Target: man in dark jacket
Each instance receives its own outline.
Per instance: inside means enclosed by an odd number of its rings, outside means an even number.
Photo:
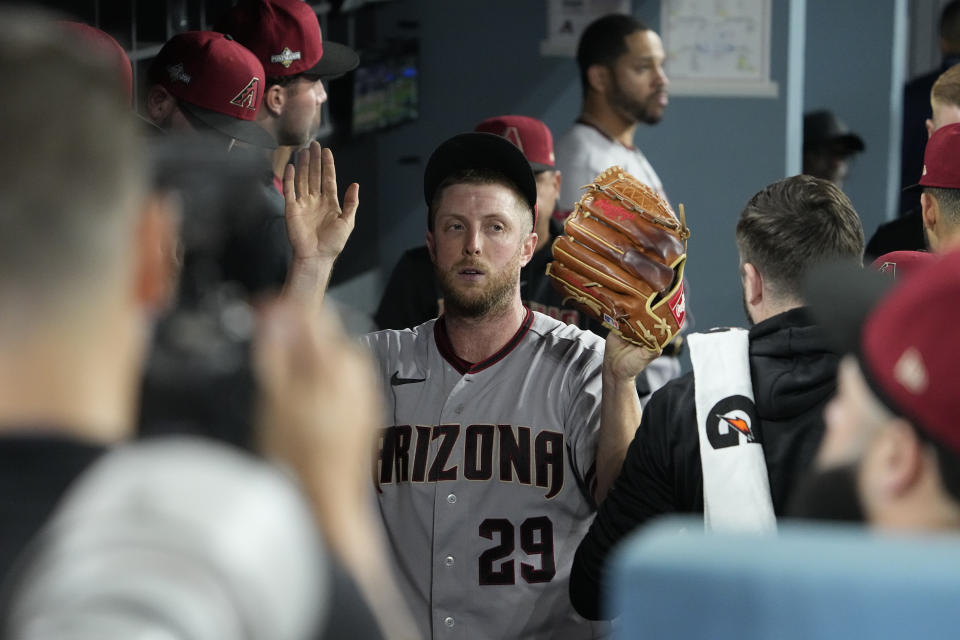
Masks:
[[[828,349],[823,335],[809,319],[800,293],[805,274],[815,265],[840,258],[860,262],[864,242],[861,222],[849,199],[832,183],[808,176],[797,176],[772,184],[754,196],[740,215],[736,231],[745,308],[752,326],[749,332],[749,366],[756,414],[751,437],[762,444],[774,514],[781,514],[797,479],[811,463],[824,431],[823,408],[835,391],[838,357]],[[577,551],[570,580],[570,597],[579,614],[589,618],[613,617],[617,612],[603,612],[605,567],[611,549],[627,534],[657,515],[676,512],[701,513],[704,509],[704,486],[693,372],[673,381],[654,394],[646,408],[618,478]]]

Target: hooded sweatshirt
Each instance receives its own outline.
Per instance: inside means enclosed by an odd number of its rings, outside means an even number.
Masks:
[[[687,373],[656,392],[644,410],[641,423],[628,450],[619,477],[601,506],[586,536],[577,549],[570,578],[570,596],[576,610],[587,619],[615,616],[616,612],[603,613],[605,564],[612,548],[636,528],[655,517],[669,513],[703,513],[703,482],[696,415],[693,373]],[[798,308],[776,315],[753,326],[749,333],[751,377],[759,424],[754,426],[754,434],[763,447],[774,510],[777,515],[782,515],[797,481],[811,465],[824,433],[823,409],[835,391],[839,357],[828,349],[822,330],[813,325],[805,309]]]

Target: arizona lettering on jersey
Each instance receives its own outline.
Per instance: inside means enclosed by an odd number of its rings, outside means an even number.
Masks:
[[[464,479],[473,481],[492,480],[537,486],[545,489],[545,498],[550,499],[557,495],[563,487],[564,467],[564,440],[562,432],[542,430],[533,438],[530,427],[514,427],[510,425],[477,424],[463,427],[455,425],[422,426],[400,425],[387,428],[380,439],[377,477],[380,485],[396,482],[450,482]],[[463,439],[462,456],[454,461],[451,455],[461,435]],[[430,441],[439,439],[440,443],[430,456]]]
[[[380,331],[362,338],[376,357],[385,394],[385,419],[373,472],[377,498],[402,590],[424,638],[537,638],[580,639],[604,637],[608,626],[583,620],[570,606],[567,590],[573,554],[596,512],[591,492],[599,417],[603,342],[598,336],[529,310],[521,328],[502,350],[479,364],[458,359],[447,339],[442,320],[432,320],[413,329]]]

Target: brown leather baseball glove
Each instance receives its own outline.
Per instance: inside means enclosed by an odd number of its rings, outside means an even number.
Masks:
[[[685,313],[683,274],[686,258],[686,243],[690,235],[681,204],[679,220],[664,198],[616,165],[601,173],[589,186],[564,224],[564,233],[555,240],[552,250],[554,260],[546,269],[556,288],[579,308],[628,341],[658,352],[677,335],[684,323]]]

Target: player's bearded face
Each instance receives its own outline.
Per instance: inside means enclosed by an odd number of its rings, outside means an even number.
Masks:
[[[279,121],[278,134],[278,143],[282,145],[301,146],[307,143],[317,135],[321,122],[321,108],[327,97],[322,81],[299,77],[289,85],[283,88],[285,98],[283,112]]]
[[[521,247],[509,262],[497,271],[481,260],[466,259],[456,264],[451,269],[445,269],[435,266],[436,277],[444,296],[444,305],[445,313],[465,318],[478,318],[507,307],[519,284],[519,274],[521,266]],[[464,286],[459,280],[458,276],[464,269],[478,269],[485,273],[484,283],[476,286]]]
[[[613,108],[635,121],[650,124],[656,124],[661,120],[668,102],[667,86],[668,80],[663,70],[664,52],[661,40],[655,32],[648,30],[632,33],[624,39],[628,50],[609,69],[611,80],[606,93],[607,100]]]
[[[494,184],[453,184],[446,189],[431,233],[427,239],[431,243],[436,279],[444,295],[444,310],[447,315],[468,318],[480,318],[503,309],[518,300],[519,272],[532,250],[529,211],[518,208],[516,195],[505,187]]]

